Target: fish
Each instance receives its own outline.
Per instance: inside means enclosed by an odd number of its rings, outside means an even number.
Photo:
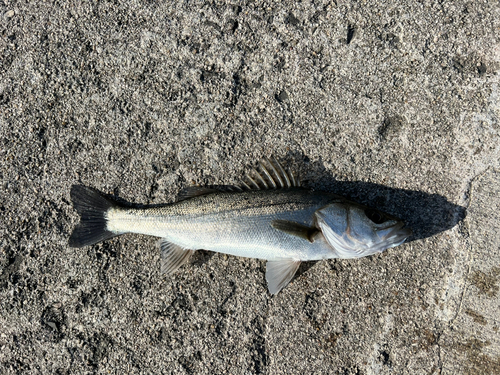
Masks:
[[[89,246],[126,233],[134,233],[159,237],[158,245],[161,257],[160,271],[168,275],[172,274],[185,264],[196,250],[202,249],[242,257],[266,260],[266,279],[269,292],[274,295],[281,291],[293,278],[301,262],[339,258],[346,259],[365,257],[402,244],[412,233],[402,220],[373,208],[365,206],[333,193],[316,191],[302,187],[299,179],[289,169],[285,170],[279,162],[265,158],[253,172],[245,176],[240,185],[210,186],[195,186],[183,189],[176,202],[161,205],[138,207],[120,203],[95,189],[81,185],[73,185],[70,194],[74,207],[80,216],[80,221],[70,236],[68,243],[71,248]]]

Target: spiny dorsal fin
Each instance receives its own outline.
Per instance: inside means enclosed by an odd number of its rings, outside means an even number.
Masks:
[[[300,182],[289,169],[285,170],[279,162],[272,158],[272,161],[267,158],[263,158],[259,163],[259,171],[255,169],[252,170],[252,175],[248,174],[245,177],[246,181],[241,181],[241,187],[246,190],[255,190],[278,189],[285,188],[300,187]]]
[[[274,220],[271,222],[271,226],[276,229],[288,234],[293,235],[297,237],[305,239],[312,243],[314,242],[314,235],[318,232],[318,228],[311,227],[298,223],[290,221],[284,220]]]

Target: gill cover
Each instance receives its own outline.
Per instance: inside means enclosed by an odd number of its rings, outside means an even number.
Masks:
[[[404,224],[402,221],[375,210],[351,203],[343,202],[336,202],[316,211],[315,214],[317,225],[323,234],[328,243],[332,246],[338,255],[338,258],[357,258],[367,256],[401,244],[412,232],[408,229],[403,228]]]

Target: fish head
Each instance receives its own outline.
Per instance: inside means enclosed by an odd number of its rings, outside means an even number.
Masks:
[[[321,231],[327,241],[337,254],[337,258],[356,258],[370,255],[399,245],[405,241],[413,232],[408,228],[404,228],[404,222],[399,219],[375,209],[349,202],[334,202],[315,212],[316,222],[317,226]]]

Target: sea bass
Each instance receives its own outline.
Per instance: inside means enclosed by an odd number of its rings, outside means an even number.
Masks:
[[[276,294],[290,282],[302,261],[309,261],[336,258],[357,258],[371,255],[403,243],[412,233],[401,220],[379,211],[350,201],[339,195],[302,188],[293,173],[284,170],[278,162],[267,160],[259,164],[260,172],[254,169],[254,176],[247,175],[241,186],[209,187],[195,187],[184,189],[177,202],[166,205],[134,208],[121,204],[91,188],[80,185],[72,185],[71,198],[75,208],[80,215],[80,222],[74,230],[69,240],[70,247],[81,247],[91,245],[125,233],[136,233],[160,237],[161,271],[170,275],[188,261],[196,249],[203,249],[232,255],[266,260],[266,278],[270,294]]]

